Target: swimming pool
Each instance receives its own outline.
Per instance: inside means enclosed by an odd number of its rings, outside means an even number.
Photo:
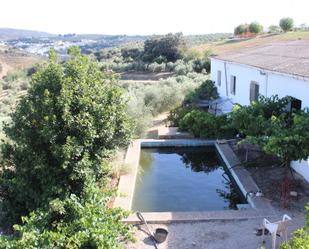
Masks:
[[[214,146],[203,146],[187,147],[164,147],[142,148],[140,156],[138,171],[133,198],[132,211],[152,212],[205,211],[235,209],[237,204],[242,204],[246,203],[245,199],[227,173],[223,162],[218,154]]]

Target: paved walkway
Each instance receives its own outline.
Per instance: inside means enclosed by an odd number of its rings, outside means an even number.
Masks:
[[[159,227],[163,227],[168,229],[169,233],[167,241],[157,246],[160,249],[257,249],[261,247],[262,243],[262,236],[255,236],[255,228],[259,228],[262,220],[260,219],[255,219],[227,221],[192,222],[188,223],[158,224],[150,224],[151,229],[154,230]],[[137,239],[137,243],[130,243],[125,246],[126,249],[149,249],[154,247],[146,232],[145,226],[135,226],[136,231],[135,235]],[[294,216],[289,228],[291,231],[303,226],[304,218],[301,214],[297,216]],[[271,249],[271,236],[265,236],[265,249]],[[283,239],[278,237],[277,240],[277,249],[283,240]]]

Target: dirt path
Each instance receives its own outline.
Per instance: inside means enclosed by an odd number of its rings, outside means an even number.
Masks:
[[[148,129],[146,133],[146,138],[157,138],[158,136],[158,130],[160,127],[164,127],[166,126],[166,122],[169,112],[165,112],[158,115],[158,116],[154,118],[153,122],[153,126]]]

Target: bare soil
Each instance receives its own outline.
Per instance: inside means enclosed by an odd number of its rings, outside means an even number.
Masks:
[[[125,81],[131,80],[134,81],[157,81],[161,79],[165,79],[171,77],[175,73],[171,72],[152,73],[142,72],[144,73],[136,72],[126,72],[121,74],[121,79]]]
[[[303,212],[305,206],[309,201],[309,185],[304,178],[291,169],[285,168],[279,160],[274,156],[263,153],[258,146],[250,145],[239,146],[234,142],[230,144],[240,161],[245,164],[247,169],[263,193],[266,198],[270,200],[273,206],[279,209],[287,209],[293,212]],[[284,186],[283,181],[286,176],[288,179],[288,185],[287,192],[283,190]],[[290,191],[297,192],[297,197],[291,195]],[[282,198],[284,193],[286,194],[286,198]],[[248,148],[248,154],[246,148]],[[245,161],[247,156],[247,162]]]

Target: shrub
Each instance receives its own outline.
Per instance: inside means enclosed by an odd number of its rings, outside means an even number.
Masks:
[[[175,65],[173,62],[168,62],[166,65],[166,70],[169,71],[174,71]]]
[[[2,85],[2,89],[5,90],[13,89],[14,87],[14,83],[9,81],[1,81],[3,82]]]
[[[276,25],[271,25],[270,27],[269,25],[268,32],[271,33],[280,33],[281,31],[280,27]]]
[[[76,195],[71,195],[63,200],[57,199],[51,200],[45,209],[40,209],[31,213],[28,217],[23,217],[23,225],[14,225],[14,230],[17,235],[15,237],[0,235],[0,249],[35,248],[69,248],[73,249],[86,248],[91,249],[102,248],[122,248],[120,240],[126,239],[130,239],[129,228],[121,221],[127,214],[119,209],[110,209],[106,208],[106,198],[103,197],[101,191],[95,187],[91,189],[87,190],[88,196],[84,200],[80,200]]]
[[[131,140],[132,130],[131,122],[126,113],[126,104],[122,90],[111,80],[105,80],[96,63],[88,57],[82,56],[77,48],[69,49],[72,58],[63,64],[57,61],[55,52],[51,51],[50,56],[51,62],[34,74],[28,93],[19,103],[12,115],[12,121],[5,129],[5,133],[12,142],[2,145],[3,158],[1,162],[0,187],[0,196],[3,201],[2,210],[5,214],[4,218],[8,226],[20,221],[20,217],[28,214],[35,209],[44,207],[51,199],[59,198],[63,199],[72,193],[80,198],[85,194],[86,188],[90,183],[98,181],[108,174],[109,168],[107,161],[111,153],[119,146],[127,144]]]
[[[270,131],[270,128],[267,121],[273,117],[275,118],[280,116],[282,114],[290,99],[289,97],[279,99],[278,96],[273,96],[269,98],[264,97],[260,96],[258,101],[253,103],[249,106],[244,106],[236,105],[230,115],[230,120],[233,127],[239,131],[242,135],[247,136],[254,136],[260,134],[269,135]]]
[[[174,72],[178,75],[184,75],[188,74],[188,73],[193,71],[193,67],[191,62],[185,63],[181,60],[177,60],[177,62],[173,65],[175,65],[174,70]]]
[[[185,54],[185,58],[183,59],[187,62],[191,60],[199,59],[202,58],[202,55],[200,51],[196,49],[192,49],[188,50]]]
[[[168,121],[169,121],[171,126],[178,127],[180,126],[180,122],[184,117],[185,115],[191,111],[191,110],[192,109],[180,106],[175,108],[170,111],[168,117]]]
[[[226,115],[216,116],[207,112],[200,110],[195,109],[189,112],[179,121],[179,125],[180,129],[185,130],[191,132],[194,136],[202,138],[212,138],[229,137],[234,135],[234,130],[228,126],[228,121]]]
[[[294,24],[294,20],[292,18],[288,17],[284,18],[282,18],[279,23],[279,25],[284,32],[286,32],[292,29]]]
[[[13,82],[19,79],[25,79],[27,77],[27,73],[25,71],[21,70],[16,70],[8,72],[6,76],[4,77],[5,81],[9,82]]]
[[[210,100],[217,99],[219,96],[216,88],[214,82],[213,82],[210,80],[206,80],[197,88],[185,97],[185,101],[183,101],[187,104],[190,103],[194,103],[195,101],[202,100]]]
[[[152,72],[156,72],[156,73],[165,71],[165,63],[160,63],[160,64],[156,62],[149,64],[148,69],[148,70]]]

